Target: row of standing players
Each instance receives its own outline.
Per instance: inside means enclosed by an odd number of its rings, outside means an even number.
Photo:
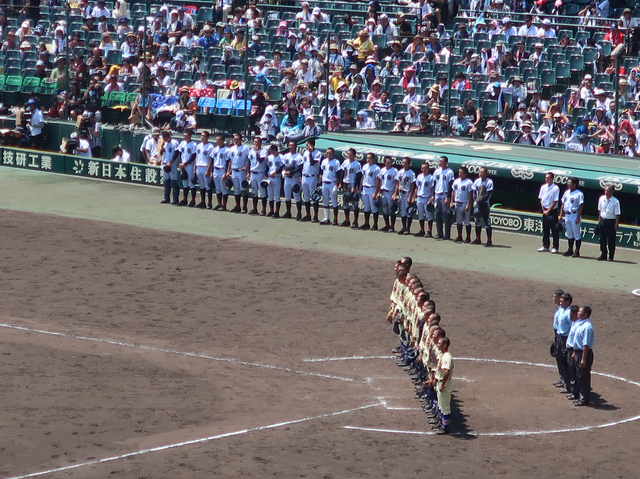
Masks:
[[[159,164],[163,166],[164,196],[162,203],[226,211],[230,188],[234,190],[235,204],[231,212],[268,216],[275,218],[293,218],[292,205],[295,199],[297,221],[396,233],[396,216],[401,218],[402,226],[397,234],[410,235],[414,213],[418,214],[420,229],[416,237],[431,237],[434,219],[436,223],[436,239],[451,239],[452,222],[455,217],[458,233],[456,241],[471,243],[471,213],[475,216],[476,232],[474,243],[480,244],[482,226],[486,228],[487,246],[491,246],[490,202],[494,182],[488,177],[486,168],[481,168],[477,180],[469,180],[467,167],[461,167],[456,180],[445,155],[440,158],[438,168],[432,171],[426,161],[421,167],[421,173],[417,175],[411,170],[411,160],[403,157],[401,170],[394,168],[392,157],[385,157],[383,167],[377,166],[375,153],[366,154],[366,164],[361,165],[354,149],[348,150],[344,161],[336,160],[334,149],[328,148],[323,156],[315,147],[315,139],[307,139],[305,152],[299,153],[296,142],[289,142],[287,153],[281,154],[276,144],[263,147],[261,138],[255,137],[253,148],[243,144],[241,133],[233,135],[233,145],[227,146],[224,135],[217,135],[214,143],[209,143],[209,132],[203,130],[200,143],[193,142],[191,131],[186,131],[182,142],[172,139],[169,131],[163,133]],[[178,174],[183,180],[183,198],[179,202]],[[286,211],[281,217],[281,191],[284,192]],[[321,199],[324,207],[324,220],[318,220]],[[364,210],[364,223],[359,225],[361,199]],[[342,206],[346,219],[340,223],[337,216]],[[196,204],[196,181],[200,188],[200,202]],[[253,208],[248,210],[249,188],[252,194]],[[384,227],[378,227],[380,209],[384,220]],[[217,205],[212,207],[213,192],[217,197]],[[338,192],[342,192],[342,205],[338,203]],[[352,208],[354,216],[352,223],[350,216]],[[466,240],[462,235],[466,227]],[[306,216],[301,213],[304,205]]]
[[[410,257],[405,257],[395,263],[395,280],[390,297],[391,302],[387,320],[393,325],[393,329],[400,339],[400,346],[392,351],[398,354],[396,363],[409,373],[411,379],[415,386],[415,392],[420,401],[422,408],[428,416],[431,427],[438,435],[449,434],[451,418],[451,396],[453,389],[453,360],[450,351],[450,340],[440,326],[440,316],[436,311],[436,305],[417,276],[410,272],[412,261]]]
[[[591,371],[594,359],[594,330],[590,319],[592,312],[591,306],[580,306],[574,305],[572,296],[559,288],[553,295],[553,301],[557,305],[553,320],[554,340],[550,349],[551,355],[555,356],[560,378],[554,385],[576,406],[586,406],[590,404],[591,398]]]

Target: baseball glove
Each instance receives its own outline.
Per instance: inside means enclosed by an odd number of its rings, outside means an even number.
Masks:
[[[168,164],[164,165],[163,168],[164,172],[170,172],[171,170],[171,166]]]

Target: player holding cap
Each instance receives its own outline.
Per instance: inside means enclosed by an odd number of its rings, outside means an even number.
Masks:
[[[267,158],[269,183],[267,190],[269,205],[269,213],[266,215],[275,218],[280,218],[280,213],[281,199],[280,194],[282,182],[282,172],[284,165],[278,150],[278,145],[272,144],[269,148],[269,154]],[[274,201],[275,203],[275,211],[274,208]]]
[[[303,155],[302,182],[302,193],[306,211],[306,216],[300,220],[306,222],[311,221],[316,223],[319,222],[318,217],[318,213],[319,207],[318,203],[314,202],[314,216],[312,220],[311,215],[311,206],[312,196],[318,185],[318,180],[320,167],[322,156],[320,152],[315,149],[315,139],[311,138],[306,140],[306,150]]]
[[[392,199],[393,201],[400,200],[400,210],[402,225],[402,229],[397,233],[400,235],[409,235],[412,219],[413,218],[408,216],[408,210],[409,198],[414,195],[416,175],[411,169],[411,159],[405,156],[402,161],[403,169],[398,172],[395,179],[395,190]]]
[[[453,361],[451,353],[449,352],[450,342],[449,338],[443,337],[438,340],[437,347],[441,354],[437,366],[435,377],[437,381],[436,389],[437,393],[438,407],[440,411],[441,415],[440,419],[441,423],[441,428],[436,429],[436,434],[440,435],[445,434],[449,434],[449,429],[451,418],[451,394],[453,390],[452,382],[453,370]]]
[[[297,212],[297,220],[302,220],[302,204],[300,192],[300,180],[303,162],[303,158],[301,154],[297,152],[297,145],[293,140],[288,143],[289,151],[283,156],[284,170],[283,168],[285,202],[286,206],[286,211],[282,218],[291,218],[292,195],[296,202]]]
[[[378,220],[379,216],[377,207],[374,199],[374,195],[379,186],[379,177],[380,168],[376,163],[376,156],[372,153],[368,153],[366,158],[367,162],[362,168],[362,179],[359,188],[362,198],[364,209],[365,223],[359,228],[365,230],[378,230]],[[373,212],[373,227],[370,226],[370,216]]]
[[[201,143],[198,144],[196,148],[196,158],[195,162],[196,168],[196,173],[200,190],[201,202],[196,206],[199,208],[207,208],[205,201],[205,191],[208,199],[208,209],[212,209],[212,179],[210,171],[212,160],[211,154],[215,146],[209,142],[210,133],[204,129],[201,134]]]
[[[342,179],[340,187],[343,191],[343,204],[345,215],[345,221],[339,226],[347,227],[358,228],[359,206],[358,189],[361,181],[362,173],[362,169],[360,164],[356,159],[356,149],[350,148],[347,153],[347,157],[342,164],[341,168],[343,172]],[[354,207],[354,222],[350,225],[350,209],[352,203]]]
[[[267,203],[266,190],[262,183],[266,175],[268,166],[267,162],[268,150],[262,147],[262,137],[256,136],[253,142],[254,146],[249,153],[250,171],[250,182],[252,194],[253,209],[247,214],[252,215],[257,215],[258,199],[260,199],[262,204],[261,216],[266,216],[266,207]]]
[[[430,199],[433,195],[434,180],[432,175],[429,172],[429,163],[425,161],[421,166],[421,171],[416,180],[416,187],[414,191],[414,195],[410,202],[416,202],[420,227],[420,231],[414,235],[417,237],[432,237],[433,215],[433,211],[429,211],[427,207]],[[428,222],[428,231],[425,235],[425,218]]]
[[[436,222],[437,234],[436,239],[442,239],[446,240],[450,239],[451,221],[451,208],[450,199],[451,187],[454,180],[454,173],[448,166],[448,157],[442,156],[439,161],[439,165],[433,174],[435,183],[434,190],[434,195],[431,201],[435,201],[436,209]]]
[[[230,147],[227,153],[230,159],[226,177],[231,178],[233,184],[234,194],[236,205],[230,212],[237,213],[243,212],[247,214],[247,208],[248,198],[246,190],[241,184],[247,179],[249,166],[249,157],[250,148],[242,144],[242,135],[236,132],[233,136],[234,145]],[[242,211],[240,198],[243,192],[245,196]]]
[[[392,198],[395,188],[395,180],[398,170],[392,166],[393,160],[389,155],[384,158],[384,166],[380,171],[378,176],[379,180],[378,185],[378,190],[374,195],[374,200],[380,198],[382,203],[383,215],[385,226],[379,230],[387,233],[388,231],[395,232],[395,222],[396,218],[395,214],[392,210],[392,206],[393,202]],[[390,213],[391,215],[391,222],[390,219]]]
[[[472,191],[473,183],[468,177],[468,171],[467,167],[463,166],[458,170],[459,177],[453,182],[451,195],[450,204],[454,205],[457,230],[458,235],[455,241],[459,243],[463,241],[462,233],[464,224],[467,234],[465,243],[471,243],[471,231],[470,218],[473,199]]]
[[[325,152],[326,157],[323,160],[320,167],[321,175],[322,192],[324,209],[324,218],[319,225],[330,225],[330,202],[334,212],[334,225],[338,225],[338,214],[337,191],[336,181],[340,170],[340,162],[334,156],[334,148],[328,148]]]
[[[226,211],[228,196],[228,190],[226,182],[229,177],[228,172],[230,169],[230,159],[228,153],[228,148],[225,144],[225,138],[223,134],[218,134],[216,137],[216,144],[211,153],[212,160],[209,173],[213,178],[214,185],[216,190],[217,204],[213,209],[219,211]]]
[[[171,131],[164,131],[162,134],[163,143],[160,150],[161,160],[163,167],[163,173],[164,195],[163,199],[160,203],[168,204],[172,188],[173,190],[171,205],[179,205],[179,191],[177,179],[178,177],[177,167],[180,154],[178,150],[178,142],[171,138]]]
[[[192,130],[185,130],[183,136],[183,140],[179,145],[177,150],[181,153],[181,162],[178,167],[183,172],[182,176],[183,188],[183,199],[179,204],[179,206],[195,207],[196,190],[194,181],[195,173],[196,142],[192,141]],[[192,198],[191,202],[188,202],[188,198],[190,189],[192,194]]]
[[[580,228],[582,215],[584,204],[584,196],[582,192],[577,189],[579,183],[577,177],[570,177],[567,182],[567,189],[562,197],[560,211],[558,219],[561,220],[565,215],[565,225],[568,242],[568,250],[562,255],[567,257],[570,256],[576,258],[580,257],[580,250],[582,241]],[[574,253],[574,242],[576,247]]]

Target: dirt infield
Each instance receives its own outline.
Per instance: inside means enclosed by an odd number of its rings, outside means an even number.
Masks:
[[[594,375],[595,407],[575,408],[550,385],[557,377],[547,350],[551,337],[551,291],[559,285],[416,265],[413,270],[424,280],[437,304],[455,357],[454,437],[399,433],[430,431],[405,374],[387,357],[396,340],[384,320],[392,278],[392,262],[267,246],[246,241],[154,231],[122,225],[0,210],[0,335],[0,399],[0,477],[9,478],[44,471],[47,478],[130,478],[287,477],[330,478],[426,477],[435,473],[458,477],[552,477],[636,477],[638,421],[622,422],[640,415],[640,388],[623,380]],[[571,288],[577,303],[589,302],[594,309],[596,371],[639,381],[635,351],[639,336],[634,323],[639,298],[612,291]],[[519,361],[527,364],[477,362],[477,358]],[[591,427],[584,431],[551,433],[558,430]]]

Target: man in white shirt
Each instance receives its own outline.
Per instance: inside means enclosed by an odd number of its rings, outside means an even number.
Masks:
[[[358,228],[359,208],[359,201],[358,190],[362,175],[361,165],[356,159],[356,149],[350,148],[347,153],[347,157],[343,162],[341,166],[341,175],[340,188],[343,192],[343,205],[345,216],[345,220],[339,226],[346,227]],[[350,208],[353,203],[354,210],[354,221],[352,225],[350,222]]]
[[[454,179],[454,173],[448,166],[448,157],[442,156],[439,161],[439,167],[435,170],[434,175],[435,186],[432,198],[436,205],[436,223],[437,235],[434,239],[446,240],[450,240],[450,235],[452,220],[452,214],[450,201],[451,189]]]
[[[333,148],[328,148],[325,152],[326,157],[322,161],[320,168],[324,211],[324,219],[318,224],[323,225],[330,225],[330,207],[333,208],[334,215],[333,224],[338,226],[338,213],[339,209],[337,197],[337,184],[338,176],[344,174],[341,167],[340,161],[334,157],[335,153]]]
[[[212,185],[212,177],[210,170],[212,159],[211,155],[214,148],[213,144],[209,142],[210,132],[204,129],[201,134],[201,141],[196,147],[195,171],[200,191],[201,200],[196,208],[206,209],[205,194],[208,200],[208,209],[212,209],[212,198],[213,194]]]
[[[96,19],[102,17],[100,16],[104,16],[108,18],[112,15],[110,13],[105,7],[105,1],[103,0],[98,0],[96,6],[95,5],[91,11],[91,17],[96,18]]]
[[[402,160],[403,169],[397,173],[395,181],[395,192],[392,199],[400,201],[400,212],[402,224],[402,229],[397,233],[400,235],[409,235],[412,221],[412,215],[409,215],[409,199],[414,195],[415,187],[416,175],[411,169],[411,159],[405,156]]]
[[[393,159],[389,156],[384,157],[384,166],[380,171],[378,177],[379,180],[377,189],[374,195],[374,200],[380,198],[381,200],[385,225],[380,231],[387,232],[395,232],[395,224],[397,207],[393,208],[394,202],[392,198],[395,187],[395,178],[398,171],[393,165]]]
[[[387,15],[383,13],[378,18],[378,24],[375,30],[375,34],[382,35],[386,35],[387,43],[389,43],[393,41],[395,37],[399,36],[397,28],[394,24],[390,23]]]
[[[178,175],[177,167],[180,154],[178,150],[178,142],[171,138],[171,131],[164,131],[162,134],[163,143],[160,150],[161,162],[163,169],[164,199],[160,202],[163,204],[168,204],[171,190],[173,190],[171,205],[179,205],[179,191],[177,179]]]
[[[117,145],[112,148],[112,160],[110,160],[116,162],[129,163],[130,161],[130,154],[120,146],[118,145]]]
[[[230,159],[229,166],[227,172],[227,177],[232,179],[233,186],[236,205],[230,212],[237,213],[247,213],[248,197],[248,184],[247,180],[249,173],[249,161],[248,159],[250,148],[242,144],[242,135],[236,132],[233,136],[234,144],[227,152]],[[241,211],[241,195],[244,195],[243,205]]]
[[[363,201],[365,221],[359,229],[366,230],[378,230],[378,217],[379,219],[378,209],[373,198],[379,182],[378,176],[381,168],[376,163],[376,156],[372,153],[368,153],[366,158],[367,162],[362,168],[362,179],[359,190]],[[373,213],[373,227],[371,227],[369,222],[371,213]]]
[[[76,148],[76,152],[78,156],[86,158],[91,158],[92,156],[91,152],[90,143],[86,132],[82,132],[78,135],[77,133],[76,135],[78,139],[78,144]],[[71,137],[73,140],[73,133]]]
[[[157,149],[158,141],[160,134],[160,128],[154,127],[151,134],[146,136],[142,143],[140,150],[141,157],[144,161],[144,163],[151,164],[155,163],[157,154]]]
[[[568,242],[568,250],[562,255],[568,257],[579,258],[582,239],[580,230],[582,213],[584,205],[584,196],[582,192],[577,189],[579,182],[578,178],[574,177],[570,177],[567,183],[567,189],[563,195],[561,201],[559,220],[565,217],[565,225]],[[575,244],[575,252],[574,249],[574,242]]]
[[[455,211],[455,216],[458,235],[454,242],[461,243],[463,239],[462,233],[464,224],[467,234],[465,243],[471,243],[471,229],[470,218],[473,199],[472,191],[473,183],[468,177],[468,167],[462,166],[459,170],[457,179],[453,182],[450,203],[454,205]]]
[[[533,19],[532,15],[527,14],[524,18],[524,23],[518,31],[518,35],[523,36],[537,36],[538,28],[531,24]]]
[[[249,151],[250,173],[250,182],[252,194],[253,209],[247,214],[252,215],[258,215],[257,205],[259,198],[262,204],[262,209],[259,216],[266,216],[266,208],[267,202],[266,189],[263,183],[267,172],[268,162],[267,164],[268,150],[262,147],[262,137],[256,136],[253,142],[253,148]]]
[[[538,249],[538,252],[548,252],[551,245],[550,240],[550,233],[553,238],[553,246],[550,253],[557,254],[559,246],[559,233],[556,227],[558,220],[560,189],[554,182],[555,176],[553,172],[548,172],[545,176],[545,183],[541,186],[538,197],[540,203],[542,214],[543,238],[542,243],[542,247]]]
[[[303,159],[301,154],[297,152],[297,143],[291,140],[288,145],[289,151],[283,156],[284,170],[283,168],[285,204],[286,211],[282,218],[292,218],[291,208],[292,206],[292,196],[295,200],[297,209],[297,216],[296,218],[299,222],[302,218],[302,204],[300,192],[301,188],[300,183]]]
[[[217,198],[217,206],[212,209],[217,211],[226,211],[228,198],[228,187],[227,182],[230,182],[229,165],[230,164],[229,149],[225,143],[225,136],[219,133],[216,137],[216,143],[211,152],[212,161],[207,175],[212,176]]]
[[[613,261],[615,252],[616,233],[619,227],[619,221],[621,212],[619,200],[613,196],[613,186],[606,186],[604,190],[604,195],[599,198],[598,205],[600,233],[600,242],[601,256],[596,259],[599,261]]]
[[[195,174],[196,142],[192,141],[192,130],[185,130],[183,137],[183,141],[179,144],[177,149],[181,156],[180,163],[177,167],[180,169],[183,189],[183,199],[179,204],[179,206],[184,206],[195,207],[196,192],[195,183]],[[192,194],[191,202],[188,201],[189,197],[189,190]]]
[[[31,99],[27,101],[26,108],[32,110],[32,112],[28,127],[31,138],[34,145],[34,149],[41,149],[42,146],[43,136],[42,130],[44,126],[44,118],[36,100]]]
[[[547,38],[555,38],[556,34],[555,30],[551,27],[551,21],[548,19],[544,19],[541,23],[541,27],[538,31],[537,37]]]
[[[420,227],[420,231],[413,236],[418,237],[432,237],[433,216],[433,205],[428,202],[433,195],[434,180],[429,171],[429,163],[425,161],[421,166],[421,173],[417,176],[414,196],[410,201],[415,201],[417,209]],[[425,219],[428,223],[428,230],[425,234]]]

